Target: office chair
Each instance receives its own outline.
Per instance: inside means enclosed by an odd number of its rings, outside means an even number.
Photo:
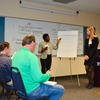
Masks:
[[[19,100],[20,98],[26,100],[48,100],[48,96],[44,97],[40,97],[39,99],[35,99],[35,97],[29,97],[26,92],[22,78],[19,70],[17,67],[11,67],[12,77],[13,83],[15,90],[17,90],[18,91],[17,98],[16,100]]]
[[[1,66],[0,67],[0,83],[2,87],[1,94],[0,92],[0,97],[4,95],[4,89],[8,90],[9,91],[10,91],[9,95],[7,96],[7,100],[9,100],[13,91],[15,91],[13,86],[12,85],[8,85],[5,78],[4,73]]]
[[[4,95],[4,88],[2,83],[0,79],[0,83],[2,90],[1,88],[0,97]]]

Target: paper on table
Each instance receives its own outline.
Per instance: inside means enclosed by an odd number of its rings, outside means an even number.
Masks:
[[[52,85],[53,86],[57,84],[57,82],[51,81],[47,81],[43,83],[45,84]]]

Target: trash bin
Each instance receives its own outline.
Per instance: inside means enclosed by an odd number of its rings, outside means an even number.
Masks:
[[[100,49],[98,49],[98,54],[96,67],[95,65],[94,70],[95,74],[94,77],[94,86],[96,87],[100,87]]]

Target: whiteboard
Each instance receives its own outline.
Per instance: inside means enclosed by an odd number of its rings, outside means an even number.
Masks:
[[[82,26],[78,26],[63,24],[56,23],[46,22],[39,21],[29,20],[23,19],[13,18],[5,17],[5,33],[4,40],[7,41],[11,44],[11,54],[12,54],[17,51],[22,47],[21,43],[24,36],[28,34],[32,34],[35,35],[36,39],[36,44],[37,42],[36,48],[34,52],[36,55],[40,55],[38,53],[38,46],[41,41],[43,41],[42,37],[44,33],[48,33],[50,37],[50,41],[54,44],[56,44],[56,41],[58,37],[58,31],[65,31],[78,30],[78,45],[77,54],[79,55],[83,54],[83,28]],[[54,50],[53,53],[53,55],[57,55],[57,50]]]
[[[57,57],[76,57],[77,55],[77,50],[78,46],[77,48],[78,44],[77,46],[78,42],[78,31],[59,31],[58,33],[58,37],[61,38],[61,39],[57,53]]]

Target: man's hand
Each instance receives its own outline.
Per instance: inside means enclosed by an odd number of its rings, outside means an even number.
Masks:
[[[49,69],[46,73],[50,74],[51,77],[52,75],[52,73]]]

